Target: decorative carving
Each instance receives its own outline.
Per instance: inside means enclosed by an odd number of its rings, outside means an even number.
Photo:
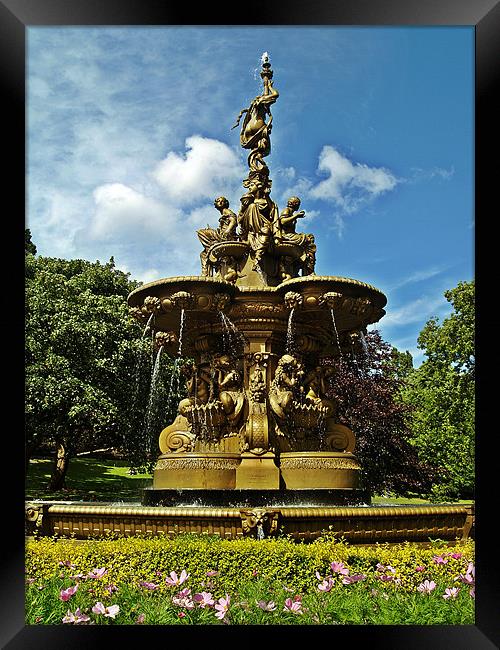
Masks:
[[[161,331],[155,334],[155,346],[157,350],[161,347],[167,347],[171,345],[177,345],[178,341],[178,337],[176,333],[172,331],[165,332]]]
[[[190,309],[194,303],[194,299],[193,295],[188,292],[184,291],[180,291],[171,295],[170,299],[175,306],[181,309]]]
[[[355,448],[355,436],[351,429],[339,423],[334,422],[333,420],[329,420],[326,425],[325,442],[325,449],[333,451],[343,451],[353,453]]]
[[[325,417],[331,417],[334,413],[336,406],[334,402],[326,397],[328,389],[328,379],[333,376],[335,372],[335,368],[331,366],[318,365],[306,374],[304,381],[304,386],[305,400],[321,408]]]
[[[341,302],[344,298],[343,294],[336,292],[330,291],[332,292],[325,292],[319,299],[319,306],[325,306],[330,309],[336,309],[340,306]]]
[[[327,469],[360,470],[361,468],[359,464],[354,458],[330,457],[323,456],[315,457],[286,457],[282,456],[280,461],[281,467],[285,469],[303,469],[312,470],[321,468],[322,469]]]
[[[253,535],[258,539],[262,539],[276,534],[278,530],[279,518],[281,514],[279,510],[270,510],[262,508],[256,508],[254,509],[244,509],[240,510],[243,534],[247,536]]]
[[[142,322],[147,318],[146,313],[145,315],[140,307],[130,307],[129,309],[129,313],[132,317],[140,322]]]
[[[194,443],[195,435],[189,429],[189,424],[187,420],[183,415],[179,414],[171,425],[167,426],[161,433],[159,439],[159,446],[162,453],[173,452],[185,452],[192,451],[194,447]]]
[[[235,470],[241,461],[237,458],[224,458],[202,457],[197,458],[183,457],[177,458],[160,458],[157,462],[156,469],[163,470],[177,470],[181,469],[188,470]]]
[[[214,293],[211,298],[211,304],[210,306],[212,310],[221,311],[225,310],[231,299],[230,295],[223,293]]]
[[[295,309],[301,307],[303,304],[303,296],[297,292],[290,291],[285,294],[284,299],[285,306],[289,309]]]
[[[304,372],[301,362],[292,355],[286,354],[279,359],[274,378],[271,384],[269,395],[269,403],[274,413],[280,420],[284,420],[288,413],[292,412],[294,399],[299,390],[300,382],[303,378]]]
[[[161,300],[157,297],[151,296],[147,296],[144,300],[143,305],[147,312],[151,314],[154,313],[160,313],[162,305],[161,304]]]

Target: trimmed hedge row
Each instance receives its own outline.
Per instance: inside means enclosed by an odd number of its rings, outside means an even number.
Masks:
[[[27,540],[25,569],[27,580],[47,581],[59,576],[80,573],[85,574],[97,568],[106,568],[106,581],[95,581],[96,596],[110,583],[135,585],[140,581],[160,583],[159,589],[167,591],[168,587],[162,578],[173,572],[187,571],[193,583],[203,584],[209,571],[218,571],[216,597],[235,591],[255,576],[287,587],[298,593],[309,593],[317,590],[318,580],[316,572],[323,577],[331,572],[331,562],[342,562],[352,574],[362,573],[372,577],[380,576],[380,565],[392,567],[391,580],[384,583],[384,589],[398,588],[413,593],[425,579],[453,584],[457,577],[466,573],[469,563],[474,562],[474,543],[470,539],[450,546],[438,541],[426,548],[408,543],[396,545],[354,546],[327,536],[305,545],[286,538],[225,540],[221,538],[186,534],[171,538],[160,536],[155,537],[101,538],[82,542],[64,538],[42,538]]]

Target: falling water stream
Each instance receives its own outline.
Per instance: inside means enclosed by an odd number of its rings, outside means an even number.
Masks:
[[[287,354],[293,354],[294,350],[293,331],[293,322],[294,308],[292,307],[289,314],[288,321],[287,329],[286,344],[286,350]]]
[[[181,309],[179,337],[179,344],[176,358],[175,358],[171,376],[169,391],[167,398],[167,404],[170,405],[173,397],[177,398],[179,397],[180,383],[180,372],[179,365],[182,355],[182,351],[183,335],[185,319],[185,310]],[[174,391],[174,383],[175,385],[175,394]]]
[[[145,430],[144,428],[148,455],[150,454],[154,424],[154,413],[157,402],[158,392],[159,386],[158,379],[160,375],[161,356],[163,349],[161,345],[157,353],[153,368],[149,398],[145,421]]]
[[[363,349],[363,352],[365,356],[368,356],[368,345],[365,337],[363,331],[360,331],[360,336]]]
[[[340,342],[339,334],[337,328],[335,317],[334,310],[333,308],[330,309],[332,321],[338,347],[340,358],[342,358],[342,352]]]
[[[226,314],[220,310],[218,312],[222,325],[223,347],[224,353],[234,355],[241,351],[244,346],[244,338],[241,332],[236,327]]]

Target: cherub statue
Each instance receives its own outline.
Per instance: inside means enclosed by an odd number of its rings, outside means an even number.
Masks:
[[[323,408],[325,417],[331,417],[335,410],[335,403],[326,396],[328,389],[327,379],[335,373],[335,369],[331,366],[326,366],[318,365],[307,373],[304,380],[304,384],[305,400],[313,403]]]
[[[179,403],[178,410],[180,414],[185,416],[190,411],[191,407],[197,404],[205,404],[209,401],[212,379],[210,375],[210,369],[206,363],[199,366],[187,364],[182,367],[180,371],[185,380],[188,397],[184,399]]]
[[[300,247],[303,251],[301,258],[303,275],[308,275],[314,273],[316,248],[313,234],[297,233],[296,230],[297,219],[305,217],[305,210],[297,211],[301,203],[300,198],[293,196],[288,199],[287,205],[275,220],[273,225],[274,229],[274,237],[277,242],[290,243]]]
[[[245,396],[242,390],[242,378],[240,373],[235,368],[234,360],[228,355],[223,354],[215,357],[213,361],[213,376],[219,399],[229,420],[236,420],[241,412]]]

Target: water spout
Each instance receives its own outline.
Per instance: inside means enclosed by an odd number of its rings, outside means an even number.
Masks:
[[[257,539],[261,540],[265,538],[265,534],[264,532],[263,525],[260,523],[258,523],[257,526]]]

